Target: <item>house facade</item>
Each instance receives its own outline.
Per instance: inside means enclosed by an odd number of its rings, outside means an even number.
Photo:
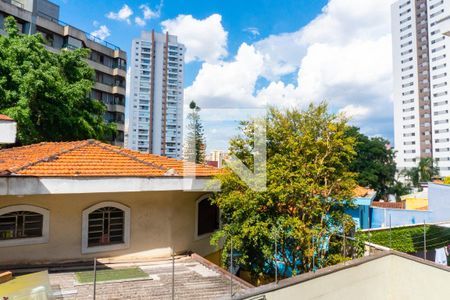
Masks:
[[[17,125],[15,121],[6,115],[0,114],[0,144],[8,144],[15,143],[17,127]]]
[[[210,167],[185,163],[174,159],[149,154],[145,154],[89,140],[69,143],[47,143],[8,149],[0,151],[0,265],[65,262],[89,260],[94,257],[101,258],[111,257],[129,259],[138,259],[170,256],[172,252],[181,253],[192,251],[204,256],[216,250],[209,243],[209,235],[219,227],[218,209],[209,202],[208,196],[213,189],[212,178],[219,170]]]

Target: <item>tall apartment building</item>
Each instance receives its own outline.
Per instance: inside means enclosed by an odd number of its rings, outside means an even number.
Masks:
[[[140,38],[132,40],[131,55],[131,64],[127,142],[127,147],[134,150],[177,158],[182,158],[183,140],[183,88],[184,60],[185,46],[177,42],[177,37],[172,35],[153,32],[143,32]]]
[[[396,157],[398,169],[415,167],[421,158],[431,157],[437,162],[442,176],[450,176],[450,105],[449,100],[450,84],[450,39],[444,35],[441,21],[450,14],[450,0],[399,0],[392,4],[391,10],[392,16],[393,59],[394,71],[394,122]]]
[[[19,28],[23,34],[28,34],[41,33],[45,39],[47,48],[51,51],[59,51],[63,49],[90,48],[91,52],[90,57],[87,61],[91,67],[95,68],[95,85],[91,93],[91,97],[102,101],[107,107],[107,111],[105,114],[105,119],[116,124],[118,130],[115,136],[110,137],[111,143],[118,145],[123,145],[124,139],[126,67],[127,54],[118,47],[107,42],[96,38],[89,34],[79,29],[65,23],[59,20],[59,6],[47,0],[0,0],[0,34],[4,34],[3,28],[4,20],[7,16],[12,16],[16,18]]]

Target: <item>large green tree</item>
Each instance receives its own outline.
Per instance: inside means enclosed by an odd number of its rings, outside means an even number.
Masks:
[[[282,111],[273,108],[269,110],[267,118],[242,123],[240,135],[230,141],[230,153],[238,158],[252,171],[255,139],[254,122],[266,121],[267,171],[267,190],[253,190],[239,177],[231,171],[219,175],[222,185],[221,191],[214,195],[213,201],[221,210],[222,228],[214,234],[211,242],[217,245],[224,241],[223,261],[227,262],[231,244],[239,255],[236,259],[236,263],[252,272],[255,276],[261,273],[273,271],[273,266],[267,271],[267,264],[273,261],[275,242],[278,248],[277,258],[296,274],[309,271],[326,264],[328,258],[327,245],[340,231],[343,224],[351,224],[352,220],[344,212],[345,208],[351,206],[352,192],[355,186],[354,175],[348,168],[356,153],[354,149],[355,139],[347,134],[347,120],[341,115],[330,114],[326,104],[312,105],[303,111],[297,109]]]
[[[194,101],[191,101],[190,106],[191,110],[187,117],[188,121],[188,125],[187,128],[188,132],[185,144],[184,155],[184,159],[193,162],[201,164],[205,162],[205,156],[206,144],[205,142],[203,125],[202,125],[199,113],[201,109]]]
[[[356,156],[352,163],[350,165],[350,170],[358,174],[356,178],[358,184],[365,187],[369,187],[376,190],[378,197],[386,198],[388,193],[392,191],[392,188],[398,184],[395,177],[396,171],[396,164],[394,160],[395,154],[394,150],[389,147],[389,141],[380,137],[369,137],[361,133],[357,127],[349,127],[347,134],[355,138],[356,142],[355,146]]]
[[[93,138],[102,140],[114,133],[115,129],[112,124],[107,124],[104,120],[105,105],[99,101],[90,99],[89,95],[94,83],[94,73],[85,60],[89,55],[89,50],[81,49],[56,53],[50,51],[45,47],[43,38],[40,34],[30,35],[24,35],[19,32],[14,17],[7,17],[5,21],[5,29],[8,35],[0,35],[0,112],[8,115],[16,120],[18,124],[17,144],[29,144],[44,141],[63,141]]]

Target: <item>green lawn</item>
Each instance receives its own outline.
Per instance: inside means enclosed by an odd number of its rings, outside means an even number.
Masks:
[[[98,282],[106,281],[119,280],[139,278],[148,278],[148,274],[136,266],[135,268],[115,269],[97,270],[96,278]],[[79,283],[93,283],[94,273],[93,271],[84,271],[82,272],[76,272],[75,274],[77,279]]]

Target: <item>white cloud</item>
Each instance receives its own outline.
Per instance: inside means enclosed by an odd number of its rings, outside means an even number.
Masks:
[[[354,119],[360,119],[367,116],[370,112],[370,109],[367,107],[350,104],[339,110],[339,113],[341,113],[345,115],[346,117]]]
[[[135,22],[138,26],[142,26],[142,27],[146,25],[146,21],[140,17],[136,16],[138,17],[135,17]]]
[[[143,12],[144,19],[147,20],[158,18],[160,17],[162,5],[162,0],[160,4],[155,10],[152,10],[149,6],[144,4],[139,7]]]
[[[180,42],[186,46],[186,54],[185,59],[187,63],[194,61],[204,61],[210,63],[214,63],[227,56],[227,40],[228,34],[223,27],[221,23],[222,17],[218,14],[214,14],[204,19],[196,19],[191,15],[179,15],[177,18],[163,21],[161,24],[164,32],[168,32],[178,36]]]
[[[204,62],[193,84],[185,90],[185,98],[187,101],[194,100],[202,107],[208,108],[229,107],[231,108],[256,106],[255,99],[252,95],[255,88],[256,81],[263,68],[263,57],[257,53],[254,47],[243,43],[240,47],[234,60],[230,62],[210,63]]]
[[[114,20],[120,21],[124,21],[128,23],[129,24],[131,24],[130,18],[133,14],[133,12],[130,7],[126,4],[124,4],[121,9],[117,12],[110,12],[105,16],[108,18]]]
[[[390,5],[393,0],[330,0],[320,15],[304,27],[295,32],[272,35],[251,45],[243,44],[233,62],[204,63],[192,86],[186,88],[186,95],[208,107],[229,105],[238,107],[268,104],[280,106],[302,106],[312,101],[328,101],[332,110],[345,112],[353,118],[352,122],[369,135],[383,133],[385,137],[392,137],[392,69],[390,23]],[[280,81],[281,76],[289,75],[294,81]],[[270,81],[265,86],[260,87],[262,77]],[[243,76],[240,71],[248,75]]]
[[[259,29],[255,27],[247,27],[249,28],[244,28],[243,31],[251,34],[251,35],[255,37],[260,35]]]
[[[106,25],[101,25],[98,29],[92,32],[91,31],[91,35],[98,38],[103,40],[110,36],[112,34]]]

